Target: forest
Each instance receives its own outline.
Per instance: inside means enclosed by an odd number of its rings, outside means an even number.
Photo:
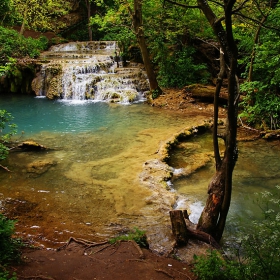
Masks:
[[[133,10],[137,3],[142,20],[140,31],[144,33],[139,37],[143,38],[148,52],[148,57],[160,88],[179,88],[196,83],[215,83],[219,69],[219,50],[220,46],[214,30],[195,1],[184,2],[168,1],[134,1],[134,4],[127,1],[49,1],[31,0],[27,1],[13,0],[3,0],[1,4],[1,41],[0,58],[2,62],[1,73],[8,67],[12,68],[16,59],[29,57],[36,58],[42,50],[47,49],[51,44],[69,41],[106,40],[117,40],[122,48],[119,55],[128,59],[132,56],[136,59],[142,59],[137,37],[139,33],[133,23]],[[235,55],[238,63],[236,73],[241,83],[240,90],[242,97],[240,104],[241,109],[240,116],[248,125],[265,129],[279,129],[279,82],[280,78],[279,67],[279,6],[277,1],[234,1],[230,14],[231,18],[231,32],[237,48]],[[216,21],[225,28],[225,14],[223,3],[209,2]],[[25,29],[41,32],[42,36],[36,39],[26,38],[21,35]],[[43,34],[47,32],[54,33],[49,41]],[[12,27],[19,26],[17,33]]]
[[[18,93],[31,94],[30,83],[35,74],[35,65],[40,53],[53,45],[74,41],[117,41],[121,51],[116,56],[123,61],[134,61],[143,63],[148,77],[150,89],[150,98],[155,99],[164,94],[164,90],[172,88],[179,89],[195,84],[215,85],[213,127],[213,146],[216,171],[209,184],[207,201],[195,230],[188,234],[216,246],[222,239],[231,200],[233,171],[238,157],[237,130],[239,124],[246,125],[246,128],[263,131],[275,131],[274,136],[279,138],[280,120],[280,28],[280,7],[278,1],[248,0],[195,1],[153,0],[73,0],[69,1],[55,0],[2,0],[0,7],[0,94]],[[218,133],[219,99],[222,87],[227,89],[227,113],[225,130],[222,135]],[[5,142],[13,133],[14,126],[11,125],[12,132],[1,136],[0,149],[0,159],[5,159],[8,153]],[[257,242],[253,244],[247,243],[249,255],[251,274],[256,267],[254,249]],[[0,109],[0,128],[4,128],[5,123],[11,120],[11,115]],[[201,279],[216,279],[217,275],[203,277],[207,264],[201,260],[201,267],[197,266]],[[278,272],[274,275],[276,264],[271,261],[272,265],[264,275],[272,275],[270,279],[277,279]],[[273,219],[269,233],[272,227],[279,225],[279,212]],[[222,279],[238,279],[241,274],[226,276]],[[225,146],[223,153],[220,149],[219,139],[223,139]],[[209,256],[211,261],[220,262],[214,253]],[[246,275],[247,279],[263,279],[259,270],[260,278]],[[225,266],[230,274],[231,267],[223,263],[218,265]],[[246,269],[242,268],[242,273],[245,278]],[[173,218],[183,220],[182,216]],[[181,232],[177,241],[181,241]],[[262,239],[268,232],[263,232]],[[32,33],[32,37],[27,36]]]

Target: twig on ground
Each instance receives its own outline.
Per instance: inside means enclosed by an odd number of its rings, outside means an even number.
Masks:
[[[55,278],[50,277],[42,275],[30,276],[23,276],[17,275],[21,278],[26,279],[38,279],[51,280],[55,280]]]
[[[145,260],[141,259],[130,259],[127,261],[135,261],[149,263]]]
[[[160,272],[165,274],[169,277],[173,279],[175,278],[167,272],[161,269],[155,269],[155,271]]]

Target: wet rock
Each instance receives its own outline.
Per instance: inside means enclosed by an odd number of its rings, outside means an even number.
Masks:
[[[143,170],[139,176],[141,183],[147,187],[152,191],[152,195],[146,199],[146,205],[152,205],[155,211],[165,212],[170,210],[175,203],[176,199],[175,193],[170,191],[170,186],[169,181],[172,177],[172,168],[165,163],[158,159],[154,159],[148,161],[144,163]]]
[[[31,141],[25,141],[17,146],[19,147],[17,148],[20,148],[25,151],[40,151],[48,149],[45,146],[41,145],[34,141],[30,140]]]
[[[263,139],[271,140],[276,139],[280,139],[280,130],[271,130],[269,131],[261,132],[261,135]]]

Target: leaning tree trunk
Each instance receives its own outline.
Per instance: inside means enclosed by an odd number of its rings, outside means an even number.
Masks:
[[[142,0],[134,0],[134,13],[130,10],[133,20],[133,24],[136,35],[137,40],[139,45],[142,57],[147,74],[150,86],[150,90],[153,96],[155,97],[161,94],[162,92],[158,84],[156,76],[154,72],[153,66],[150,59],[149,54],[144,35],[143,25],[142,14]]]
[[[212,178],[208,188],[208,197],[203,211],[198,222],[197,229],[210,234],[219,242],[222,236],[224,230],[226,219],[230,205],[232,189],[232,177],[233,171],[237,157],[237,146],[236,142],[237,126],[237,114],[239,93],[238,80],[236,77],[237,65],[237,59],[238,51],[233,37],[231,16],[233,7],[235,0],[224,1],[225,13],[224,17],[225,21],[225,31],[220,21],[205,0],[197,0],[198,5],[207,18],[219,41],[222,49],[222,53],[221,57],[225,62],[221,61],[221,70],[219,74],[216,90],[214,106],[214,129],[213,138],[216,167],[216,173]],[[217,135],[218,105],[218,99],[224,72],[224,65],[227,66],[225,71],[228,81],[228,103],[227,120],[225,132],[222,137],[225,142],[225,149],[223,158],[220,157]]]

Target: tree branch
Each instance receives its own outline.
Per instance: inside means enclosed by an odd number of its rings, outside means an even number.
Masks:
[[[237,15],[242,18],[246,19],[258,25],[259,25],[264,28],[277,31],[278,31],[279,33],[280,29],[272,26],[268,26],[264,24],[263,24],[261,20],[254,19],[245,15],[241,13],[235,13],[235,15]]]
[[[7,171],[10,172],[12,171],[10,170],[6,167],[0,164],[0,168],[2,168]]]
[[[200,7],[196,5],[188,5],[176,2],[176,1],[169,0],[165,0],[165,1],[178,6],[186,8],[198,8],[199,10]]]

